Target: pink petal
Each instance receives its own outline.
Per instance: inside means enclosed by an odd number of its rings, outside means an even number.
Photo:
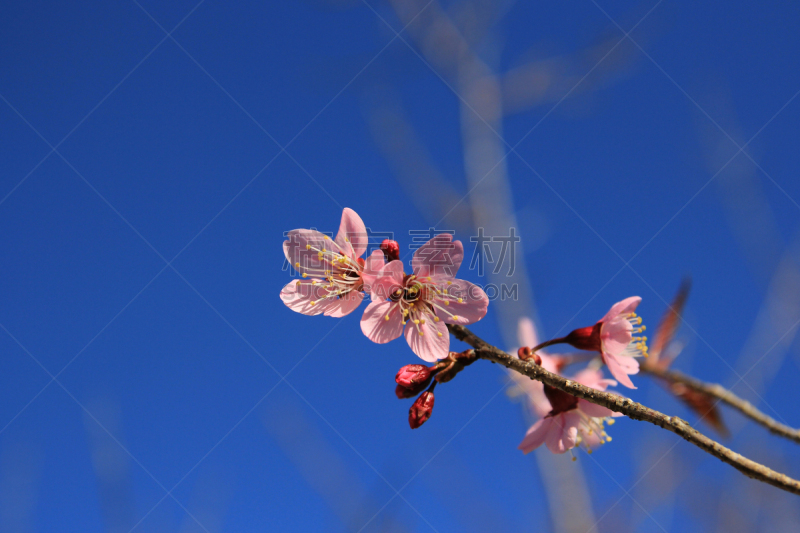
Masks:
[[[388,298],[398,290],[403,288],[403,281],[404,275],[402,262],[398,260],[394,260],[384,265],[376,275],[368,274],[366,277],[362,275],[364,279],[365,287],[373,300],[384,300]],[[379,251],[377,253],[383,253]]]
[[[339,245],[341,253],[354,258],[360,257],[366,251],[368,243],[368,237],[365,226],[361,218],[351,208],[344,208],[340,225],[335,241]]]
[[[342,295],[340,295],[338,299],[334,301],[334,305],[329,306],[324,313],[327,316],[336,317],[336,318],[345,316],[355,310],[361,303],[364,297],[363,293],[355,291],[350,291]]]
[[[603,391],[609,386],[614,386],[617,384],[614,380],[604,379],[602,372],[598,369],[586,368],[576,374],[573,378],[573,380],[585,386]]]
[[[632,389],[636,389],[627,374],[637,374],[639,371],[639,363],[635,358],[627,356],[619,356],[603,353],[603,359],[611,373],[620,384]]]
[[[419,277],[428,277],[450,279],[455,276],[463,259],[463,247],[461,241],[453,241],[452,234],[444,233],[436,236],[420,247],[415,253],[412,259],[413,272]]]
[[[553,409],[544,392],[542,383],[522,375],[514,371],[509,371],[509,375],[514,382],[516,386],[527,398],[527,402],[529,409],[539,417],[543,418]]]
[[[627,319],[621,318],[617,318],[607,322],[602,323],[600,336],[604,351],[618,355],[625,351],[632,339],[632,333],[633,327]]]
[[[578,407],[582,412],[591,417],[595,417],[599,418],[608,417],[612,416],[614,412],[607,408],[587,401],[579,398]]]
[[[529,317],[523,317],[518,322],[517,335],[519,346],[532,347],[538,346],[538,336],[534,322]]]
[[[370,293],[373,286],[380,275],[385,265],[385,257],[382,251],[378,250],[375,250],[367,257],[361,274],[361,278],[364,285],[365,292]]]
[[[554,418],[543,418],[529,428],[523,440],[518,447],[525,454],[529,453],[543,444],[547,436],[551,429]]]
[[[319,259],[317,250],[327,249],[330,250],[335,247],[325,235],[315,230],[300,229],[290,231],[287,235],[288,240],[283,243],[284,254],[293,267],[301,273],[308,272],[312,276],[322,276],[322,271],[327,270],[329,263],[327,259]],[[307,249],[307,245],[309,245],[316,250]]]
[[[322,314],[337,304],[335,298],[326,299],[325,297],[328,293],[328,290],[321,280],[314,280],[318,282],[315,286],[309,281],[302,281],[299,285],[297,279],[289,283],[281,290],[280,297],[287,307],[297,312],[310,316]],[[310,303],[314,301],[314,306]]]
[[[641,301],[641,297],[633,296],[634,297],[629,297],[619,302],[615,303],[601,321],[603,322],[612,320],[621,314],[633,313]]]
[[[388,301],[374,301],[369,304],[364,313],[361,320],[361,327],[362,331],[368,338],[374,342],[383,344],[395,339],[401,335],[403,330],[402,315],[399,304]],[[389,316],[389,320],[386,320],[386,316]]]
[[[575,446],[577,439],[577,427],[581,417],[573,410],[553,417],[554,420],[553,427],[548,433],[546,440],[546,444],[551,453],[562,454]]]
[[[433,362],[447,357],[449,353],[450,335],[443,320],[435,321],[431,318],[427,317],[424,323],[416,324],[410,319],[408,322],[405,329],[405,336],[408,343],[414,353],[422,359],[428,362]]]
[[[440,298],[436,300],[437,304],[443,307],[444,311],[437,309],[437,314],[446,322],[452,324],[471,324],[478,321],[483,318],[486,314],[489,303],[489,299],[483,290],[475,284],[462,280],[454,279],[451,285],[446,286],[449,296],[448,305],[444,307],[444,303]],[[460,297],[461,303],[457,302]]]

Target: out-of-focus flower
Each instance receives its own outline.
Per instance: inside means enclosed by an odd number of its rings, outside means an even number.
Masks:
[[[540,414],[542,418],[530,427],[518,448],[526,454],[544,444],[554,453],[561,454],[579,445],[583,445],[590,454],[593,447],[611,440],[605,430],[606,423],[613,424],[611,417],[622,416],[606,408],[576,397],[544,384],[544,396],[535,395],[530,397],[532,411]],[[602,378],[602,372],[594,369],[586,369],[571,378],[578,383],[599,390],[604,390],[610,385],[616,385],[615,381]]]
[[[385,343],[395,339],[405,332],[405,337],[413,352],[426,361],[431,362],[448,357],[450,339],[445,323],[458,324],[472,324],[485,316],[489,301],[483,289],[469,282],[454,278],[463,258],[463,248],[460,241],[453,241],[450,233],[436,236],[418,249],[412,258],[413,275],[405,275],[401,261],[391,261],[383,266],[370,282],[370,295],[373,300],[365,311],[361,321],[361,328],[365,335],[376,343]]]
[[[434,395],[432,390],[429,390],[422,393],[417,399],[411,407],[409,411],[409,424],[412,430],[419,427],[423,424],[430,418],[434,404]]]
[[[361,257],[367,249],[367,233],[363,221],[352,209],[344,208],[338,234],[334,240],[318,231],[307,229],[291,230],[283,246],[285,257],[305,279],[292,281],[283,288],[280,295],[284,303],[292,310],[308,315],[323,315],[341,318],[356,309],[363,299],[364,280],[362,276],[366,271],[379,270],[384,264],[383,253],[377,250],[365,261]]]
[[[667,370],[682,349],[682,344],[674,341],[680,320],[690,289],[690,279],[684,279],[672,302],[664,314],[655,333],[650,352],[650,356],[644,365],[659,370]],[[723,437],[729,436],[729,432],[717,406],[718,400],[714,397],[678,382],[674,382],[667,379],[658,379],[659,383],[673,394]]]

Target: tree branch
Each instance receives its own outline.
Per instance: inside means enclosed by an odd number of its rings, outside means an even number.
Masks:
[[[800,444],[800,430],[792,428],[775,420],[759,410],[749,402],[739,397],[729,390],[716,383],[706,383],[678,371],[661,369],[648,365],[641,365],[640,371],[672,383],[680,383],[690,388],[716,398],[722,402],[737,410],[752,420],[762,425],[773,433],[791,440]]]
[[[457,325],[447,325],[450,332],[457,338],[473,347],[478,357],[500,364],[519,373],[577,397],[621,413],[635,420],[646,421],[673,432],[694,445],[734,467],[748,477],[774,486],[791,493],[800,495],[800,482],[744,457],[727,448],[691,427],[687,422],[675,416],[672,417],[616,394],[600,391],[587,387],[548,371],[531,361],[525,361],[512,356],[482,340],[465,327]]]

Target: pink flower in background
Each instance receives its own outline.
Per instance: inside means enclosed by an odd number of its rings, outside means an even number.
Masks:
[[[318,231],[306,229],[291,230],[288,234],[289,239],[283,245],[285,256],[304,279],[292,281],[283,288],[280,295],[284,303],[292,310],[308,315],[323,314],[327,316],[342,317],[353,311],[362,302],[364,285],[363,274],[382,268],[384,262],[383,253],[377,250],[365,261],[361,257],[367,249],[367,233],[363,221],[352,209],[344,208],[338,234],[334,240]]]
[[[530,398],[538,404],[531,407],[538,413],[546,413],[541,419],[531,426],[518,448],[526,454],[544,444],[554,453],[561,454],[579,445],[585,446],[590,454],[593,447],[611,440],[605,431],[605,423],[612,424],[610,417],[623,416],[606,408],[576,397],[544,384],[544,397],[536,396]],[[616,385],[615,381],[602,378],[602,372],[594,369],[585,369],[571,379],[581,384],[599,390],[604,390],[610,385]]]
[[[516,396],[521,394],[525,396],[527,406],[531,412],[540,417],[544,417],[551,409],[550,405],[545,396],[544,385],[540,382],[529,378],[513,370],[508,370],[508,373],[515,385],[509,391],[509,395]],[[519,320],[517,334],[520,347],[533,347],[539,344],[535,325],[530,318],[525,317]],[[561,365],[561,358],[556,355],[537,353],[541,361],[540,366],[553,373],[559,373]],[[509,353],[516,353],[512,349]]]
[[[463,258],[463,248],[460,241],[453,241],[450,233],[436,236],[418,249],[412,258],[413,275],[405,275],[401,261],[390,261],[378,272],[364,277],[368,285],[372,301],[365,311],[361,321],[361,328],[365,335],[376,343],[386,343],[399,337],[403,332],[410,347],[423,360],[433,362],[448,356],[450,339],[446,324],[472,324],[485,316],[489,301],[484,291],[472,283],[454,278]]]
[[[642,321],[634,312],[641,300],[637,295],[625,299],[613,305],[606,315],[593,326],[577,329],[558,341],[568,343],[575,347],[580,349],[600,352],[603,360],[611,373],[619,382],[629,388],[636,389],[628,375],[638,374],[639,362],[634,358],[640,356],[647,356],[646,337],[633,336],[644,331],[646,327],[641,325]]]

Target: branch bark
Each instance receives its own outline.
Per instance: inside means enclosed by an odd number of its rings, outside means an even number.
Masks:
[[[680,383],[690,388],[716,398],[731,407],[737,410],[752,420],[760,424],[774,434],[787,438],[800,444],[800,430],[785,425],[775,420],[759,410],[749,402],[739,397],[729,390],[716,383],[707,383],[677,371],[660,369],[647,365],[642,365],[639,371],[673,383]]]
[[[800,482],[736,453],[694,429],[685,421],[675,416],[672,417],[616,394],[600,391],[587,387],[548,371],[531,361],[525,361],[510,355],[486,342],[464,327],[457,325],[447,325],[450,332],[458,339],[473,347],[478,357],[497,363],[526,376],[572,395],[621,413],[632,419],[649,422],[670,431],[740,471],[746,476],[800,496]]]

